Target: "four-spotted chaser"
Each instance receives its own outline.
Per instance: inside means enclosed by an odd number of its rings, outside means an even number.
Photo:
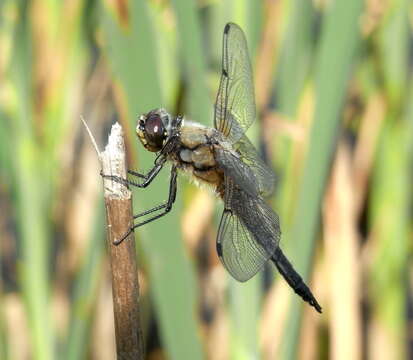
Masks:
[[[225,27],[223,37],[222,74],[215,105],[214,124],[213,128],[189,121],[180,116],[174,117],[162,109],[155,109],[139,117],[136,129],[137,135],[146,149],[157,154],[153,167],[146,175],[130,170],[128,174],[144,180],[139,182],[103,175],[118,181],[141,188],[147,187],[160,171],[166,162],[172,163],[168,198],[167,202],[134,216],[135,219],[152,214],[147,220],[135,224],[129,232],[115,243],[118,244],[136,228],[159,218],[170,211],[176,198],[178,170],[188,173],[196,182],[209,185],[224,202],[224,208],[219,227],[216,243],[217,252],[225,268],[237,280],[243,282],[254,276],[268,260],[272,261],[281,274],[293,290],[320,313],[322,309],[310,290],[288,260],[279,247],[279,241],[281,234],[278,216],[263,199],[272,192],[274,184],[274,175],[270,168],[262,161],[254,147],[244,134],[256,117],[255,99],[252,73],[245,36],[240,27],[229,22]]]

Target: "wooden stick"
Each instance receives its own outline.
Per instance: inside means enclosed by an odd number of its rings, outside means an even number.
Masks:
[[[118,246],[113,245],[114,241],[122,237],[132,225],[133,218],[132,207],[132,193],[125,185],[105,178],[103,182],[107,224],[107,240],[111,264],[112,282],[113,304],[114,312],[117,359],[144,359],[144,349],[139,310],[139,287],[136,256],[136,251],[133,232]],[[105,151],[100,153],[94,140],[92,140],[101,161],[103,173],[123,178],[127,177],[125,148],[122,129],[117,122],[112,127]],[[88,129],[89,136],[93,137]]]

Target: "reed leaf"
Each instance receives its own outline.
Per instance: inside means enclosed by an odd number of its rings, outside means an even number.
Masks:
[[[297,269],[305,279],[308,278],[313,250],[314,243],[318,229],[321,203],[332,157],[334,153],[341,120],[341,111],[347,90],[349,77],[357,48],[360,43],[360,30],[358,25],[364,2],[357,0],[344,2],[338,1],[332,1],[324,16],[319,52],[317,62],[315,84],[316,106],[309,141],[309,146],[298,196],[298,202],[291,228],[287,230],[288,253]],[[281,358],[286,359],[295,358],[296,354],[301,314],[301,306],[297,306],[299,300],[295,298],[292,304],[285,334],[285,340],[281,346]]]
[[[188,260],[181,240],[178,215],[181,207],[178,192],[178,198],[171,213],[155,223],[149,224],[139,231],[139,239],[145,252],[151,289],[160,323],[162,340],[169,357],[173,359],[191,358],[198,359],[202,358],[202,351],[197,331],[196,318],[192,315],[196,310],[196,289],[194,279],[194,271]],[[154,43],[154,30],[149,22],[147,5],[142,2],[131,2],[126,18],[120,18],[106,3],[103,10],[102,21],[106,41],[105,50],[114,75],[119,84],[118,95],[122,100],[119,111],[124,114],[130,129],[134,129],[137,116],[154,108],[161,107],[163,103],[160,88],[160,78]],[[167,194],[167,182],[164,175],[158,177],[148,189],[136,191],[134,197],[140,207],[150,207],[165,201]],[[133,139],[131,151],[139,151],[139,169],[149,169],[155,157],[142,148],[135,145]]]

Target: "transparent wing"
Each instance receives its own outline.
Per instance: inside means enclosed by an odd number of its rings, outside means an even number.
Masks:
[[[223,40],[222,71],[221,79],[215,105],[214,127],[228,138],[231,143],[235,143],[243,134],[254,121],[256,114],[254,88],[251,65],[245,36],[241,28],[237,25],[229,22],[224,29]]]
[[[237,280],[243,282],[248,280],[256,274],[270,257],[255,241],[252,235],[243,224],[237,215],[228,210],[224,210],[221,220],[217,241],[217,252],[224,266],[231,275]]]
[[[278,245],[280,237],[280,230],[278,217],[266,203],[260,198],[254,198],[249,196],[235,185],[231,178],[225,177],[225,208],[222,216],[217,238],[217,252],[223,264],[229,273],[237,280],[242,282],[248,280],[257,273],[274,253]]]
[[[245,192],[251,197],[258,197],[260,192],[257,179],[252,169],[243,162],[239,154],[230,151],[223,148],[215,148],[215,159],[219,166],[224,172],[225,176],[231,178],[237,186]]]
[[[216,160],[227,176],[231,177],[238,186],[243,190],[247,192],[250,196],[255,197],[259,195],[263,197],[270,195],[273,191],[274,188],[275,176],[273,172],[263,161],[258,154],[254,147],[245,135],[233,146],[235,152],[225,149],[225,147],[217,147],[215,150],[215,156]]]
[[[272,194],[274,190],[275,179],[275,175],[273,171],[266,165],[259,155],[254,146],[244,134],[237,143],[233,145],[234,149],[240,154],[240,158],[243,163],[247,165],[254,175],[256,180],[258,189],[261,196],[268,196]]]

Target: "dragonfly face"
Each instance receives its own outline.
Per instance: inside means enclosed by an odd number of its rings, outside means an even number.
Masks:
[[[162,211],[148,219],[135,225],[132,229],[157,219],[170,211],[175,200],[177,171],[184,171],[200,182],[210,184],[225,203],[217,237],[217,253],[228,272],[238,281],[246,281],[256,274],[270,259],[288,283],[302,298],[321,312],[321,308],[305,283],[289,262],[278,246],[281,234],[278,216],[263,198],[272,192],[274,184],[274,173],[262,160],[253,146],[244,133],[254,121],[256,112],[253,80],[247,45],[243,31],[236,24],[230,23],[225,26],[223,37],[223,51],[221,80],[215,104],[214,127],[208,127],[195,123],[184,121],[182,117],[173,117],[162,109],[156,109],[139,117],[136,130],[138,137],[146,149],[157,153],[154,167],[147,175],[129,171],[132,175],[145,179],[142,183],[126,181],[133,186],[147,187],[168,160],[172,164],[168,202],[133,217],[137,218]]]
[[[137,126],[136,131],[138,137],[146,149],[152,152],[157,152],[161,150],[170,132],[171,123],[170,116],[165,110],[161,109],[157,109],[150,112],[139,117]]]

